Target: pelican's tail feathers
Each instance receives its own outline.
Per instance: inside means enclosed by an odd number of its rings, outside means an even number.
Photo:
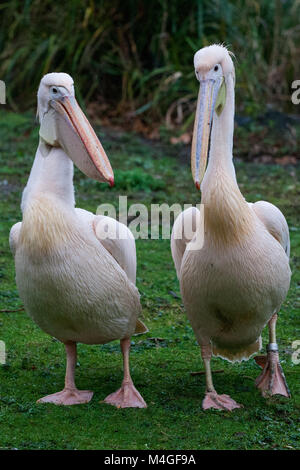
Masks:
[[[137,335],[141,334],[146,333],[149,331],[145,324],[140,320],[137,320],[135,332],[134,331],[133,335]]]
[[[246,347],[238,348],[231,347],[229,348],[225,346],[213,343],[213,355],[218,356],[231,362],[239,362],[243,360],[247,360],[254,354],[260,351],[262,347],[262,340],[260,336],[257,340]]]

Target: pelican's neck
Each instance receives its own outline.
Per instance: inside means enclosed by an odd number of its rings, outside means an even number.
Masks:
[[[209,160],[206,173],[201,187],[202,193],[206,191],[207,186],[210,186],[211,179],[213,179],[213,175],[217,169],[220,169],[235,181],[236,181],[235,171],[232,159],[233,159],[232,151],[233,145],[234,119],[234,89],[233,76],[229,75],[226,80],[226,100],[224,108],[220,115],[215,112],[214,114],[211,135],[210,144]]]
[[[53,256],[66,248],[78,233],[76,231],[76,226],[73,222],[74,209],[73,164],[67,154],[60,148],[50,147],[40,142],[26,187],[23,193],[21,206],[23,214],[22,225],[19,240],[25,251],[35,262],[43,262],[46,256]]]
[[[23,213],[26,209],[30,201],[38,199],[41,197],[51,197],[61,202],[71,208],[75,205],[73,181],[73,164],[71,160],[62,148],[52,147],[47,146],[41,141],[40,141],[28,181],[23,193],[21,206]]]
[[[210,145],[209,162],[201,187],[202,196],[201,201],[204,205],[205,215],[205,225],[207,230],[212,238],[224,241],[240,238],[243,234],[248,233],[253,223],[253,218],[248,205],[240,191],[236,179],[235,171],[232,159],[233,136],[234,126],[234,85],[233,76],[229,75],[226,80],[226,102],[223,110],[219,116],[214,113]]]

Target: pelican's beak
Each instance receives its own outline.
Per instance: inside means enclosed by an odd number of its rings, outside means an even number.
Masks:
[[[107,156],[99,140],[89,122],[79,106],[74,96],[65,95],[50,101],[50,106],[56,111],[55,116],[56,126],[56,139],[79,169],[90,178],[103,182],[108,182],[112,187],[114,184],[114,178],[113,171]]]
[[[219,115],[222,110],[225,102],[225,95],[226,91],[224,79],[222,76],[217,79],[206,79],[200,80],[200,87],[198,95],[197,105],[194,126],[192,145],[191,161],[192,173],[195,184],[197,189],[200,190],[200,186],[205,173],[208,155],[210,134],[212,125],[213,116],[215,110]]]

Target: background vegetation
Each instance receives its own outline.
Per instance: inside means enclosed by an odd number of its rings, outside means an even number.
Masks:
[[[0,78],[6,81],[8,89],[8,103],[14,110],[35,105],[35,94],[42,75],[50,71],[64,71],[70,73],[75,79],[78,94],[86,104],[93,103],[96,116],[114,118],[119,117],[123,123],[138,118],[142,124],[153,125],[164,123],[169,127],[179,126],[184,130],[191,125],[193,118],[192,112],[198,87],[193,70],[193,55],[201,47],[215,42],[227,44],[237,57],[237,100],[239,113],[255,115],[266,111],[268,106],[289,112],[296,112],[290,101],[291,82],[300,76],[300,0],[157,0],[153,1],[133,0],[75,0],[62,4],[47,0],[12,0],[0,4]]]

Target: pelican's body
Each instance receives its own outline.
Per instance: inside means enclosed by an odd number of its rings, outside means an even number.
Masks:
[[[187,312],[199,343],[208,338],[212,341],[214,353],[229,359],[244,359],[260,349],[260,333],[272,315],[278,311],[288,291],[290,279],[290,271],[287,257],[283,248],[276,239],[272,237],[258,217],[251,213],[253,209],[245,207],[244,215],[248,213],[248,217],[252,219],[253,227],[249,235],[243,235],[239,241],[233,240],[223,243],[215,239],[208,226],[204,243],[202,250],[192,251],[186,251],[182,260],[180,272],[180,279],[182,294]]]
[[[32,199],[29,206],[25,211],[19,234],[15,258],[17,286],[27,312],[44,331],[64,342],[69,341],[91,344],[100,344],[132,335],[135,331],[137,320],[141,310],[138,292],[134,284],[135,278],[130,279],[124,269],[130,270],[129,265],[122,268],[112,255],[97,238],[95,229],[100,218],[86,211],[69,207],[56,197],[48,194]],[[127,242],[127,254],[135,263],[135,240],[130,238]],[[41,236],[46,230],[48,234]]]
[[[74,379],[74,369],[76,361],[76,343],[101,344],[120,338],[124,355],[125,379],[121,389],[107,398],[107,402],[120,406],[147,406],[142,398],[134,388],[129,375],[128,357],[131,334],[147,330],[138,319],[141,309],[138,290],[135,286],[136,268],[136,254],[134,237],[127,227],[108,217],[98,216],[84,210],[75,208],[73,181],[73,160],[89,175],[103,181],[113,182],[112,170],[100,143],[74,100],[73,81],[67,74],[49,74],[42,79],[39,94],[39,111],[41,123],[40,141],[29,179],[22,198],[23,221],[12,227],[10,237],[11,248],[15,258],[17,288],[29,315],[45,332],[57,338],[66,345],[68,362],[65,389],[61,392],[45,397],[41,400],[61,404],[71,404],[87,402],[91,399],[92,392],[76,390]],[[57,94],[62,89],[60,98],[51,96],[48,106],[46,98],[49,86]],[[58,112],[62,113],[63,119],[59,119]],[[41,109],[44,99],[45,109]]]
[[[173,229],[171,243],[172,253],[187,314],[201,348],[207,374],[207,392],[203,407],[232,409],[240,406],[226,395],[217,395],[213,387],[210,370],[210,360],[212,353],[232,361],[246,359],[261,348],[261,331],[269,321],[271,330],[270,339],[273,349],[262,378],[264,391],[268,388],[264,382],[272,361],[272,373],[280,367],[275,346],[275,327],[276,315],[287,294],[290,282],[289,253],[290,248],[288,226],[282,213],[273,205],[263,201],[253,204],[248,204],[239,190],[232,161],[232,149],[234,102],[234,68],[227,50],[221,46],[211,46],[198,51],[195,57],[195,70],[201,86],[195,123],[192,157],[192,168],[196,187],[200,188],[201,179],[202,205],[201,211],[195,208],[186,210],[176,219]],[[283,381],[278,381],[275,393],[289,394]],[[208,167],[205,171],[209,132],[207,126],[212,126]],[[226,87],[226,99],[219,96],[222,85]],[[221,104],[218,113],[212,103]],[[189,226],[189,235],[184,234]],[[219,87],[215,92],[216,82]]]

